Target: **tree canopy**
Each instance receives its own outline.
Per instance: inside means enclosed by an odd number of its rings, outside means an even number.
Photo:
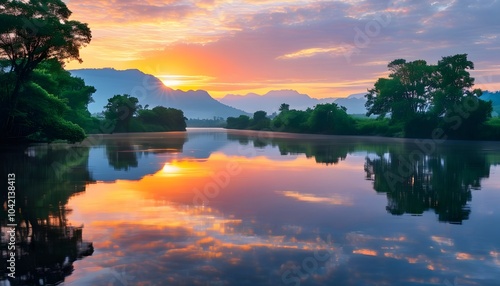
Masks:
[[[69,120],[67,111],[73,107],[85,107],[93,90],[89,89],[79,95],[86,94],[81,99],[70,94],[69,89],[63,94],[46,83],[50,76],[44,78],[42,69],[50,69],[49,65],[61,72],[64,61],[69,60],[80,60],[79,49],[89,43],[91,39],[91,32],[87,25],[77,21],[69,20],[71,12],[63,1],[57,0],[31,0],[27,1],[5,0],[0,0],[0,102],[1,106],[0,117],[2,124],[0,131],[3,138],[24,138],[30,135],[36,134],[40,137],[50,140],[59,139],[66,139],[70,141],[80,141],[86,136],[82,128]],[[52,62],[37,72],[36,69],[45,61],[57,61],[59,66]],[[73,78],[73,84],[81,87],[85,86],[82,81]],[[70,78],[67,74],[62,77]],[[59,80],[52,78],[55,83]]]
[[[367,100],[366,105],[368,109],[367,115],[379,115],[379,118],[383,118],[389,114],[393,123],[402,123],[405,127],[405,137],[430,137],[431,130],[437,128],[444,128],[452,138],[463,139],[475,139],[478,135],[472,131],[481,125],[491,117],[492,107],[490,102],[485,102],[479,99],[482,94],[481,89],[473,89],[475,79],[470,76],[469,70],[474,69],[474,64],[467,59],[467,54],[456,54],[458,55],[444,57],[435,65],[429,65],[425,60],[419,60],[408,62],[403,59],[394,60],[388,64],[389,74],[388,78],[379,78],[366,95]]]
[[[346,113],[346,109],[334,103],[328,104],[317,104],[314,109],[308,109],[305,111],[290,109],[288,104],[283,103],[280,107],[280,113],[272,119],[268,118],[266,111],[258,111],[254,113],[253,118],[243,115],[239,116],[238,118],[230,117],[227,120],[227,128],[232,129],[241,129],[264,130],[305,133],[338,134],[355,134],[354,120]]]
[[[130,132],[130,122],[133,116],[137,114],[138,110],[142,108],[142,107],[139,103],[138,99],[127,94],[122,95],[114,95],[112,98],[108,99],[108,103],[105,107],[104,114],[105,118],[110,121],[115,125],[115,131],[120,132]]]
[[[125,94],[123,95],[114,95],[112,98],[108,99],[108,103],[105,107],[104,114],[106,120],[112,124],[114,132],[141,132],[154,131],[158,132],[173,131],[186,131],[186,124],[184,114],[182,111],[174,108],[168,108],[161,106],[157,106],[152,109],[143,108],[136,97]]]

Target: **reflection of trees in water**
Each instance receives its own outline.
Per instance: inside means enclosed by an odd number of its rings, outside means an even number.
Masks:
[[[187,135],[184,131],[182,134],[177,134],[173,136],[158,137],[158,135],[145,135],[141,136],[136,134],[130,134],[110,135],[104,141],[106,149],[106,155],[110,166],[111,166],[116,170],[124,170],[126,171],[132,168],[138,167],[139,158],[146,155],[151,152],[155,154],[166,153],[175,153],[182,152],[183,146],[187,140]]]
[[[352,152],[353,148],[350,146],[342,144],[332,144],[308,142],[300,142],[278,141],[277,144],[282,155],[295,154],[305,154],[307,158],[314,157],[317,163],[320,163],[328,165],[332,164],[336,164],[346,159],[348,153]]]
[[[138,166],[138,156],[142,156],[142,153],[136,154],[137,151],[131,143],[122,141],[117,142],[119,143],[106,144],[106,153],[109,164],[111,166],[116,170],[123,170],[127,171],[129,168],[133,168]]]
[[[438,216],[439,221],[454,223],[461,223],[469,218],[470,211],[468,203],[472,198],[470,189],[480,189],[480,179],[489,177],[490,166],[485,155],[471,149],[449,148],[443,148],[428,155],[418,156],[412,156],[408,154],[424,154],[415,147],[408,144],[403,149],[391,148],[385,155],[380,155],[373,159],[366,158],[365,168],[367,179],[372,180],[374,189],[380,193],[386,193],[388,201],[387,211],[395,215],[410,214],[419,215],[426,211],[433,209]]]
[[[68,148],[63,145],[46,145],[25,149],[13,149],[0,153],[0,167],[4,178],[9,173],[16,173],[16,218],[18,226],[16,228],[16,284],[29,285],[38,285],[42,280],[44,284],[53,284],[63,281],[66,276],[70,275],[73,269],[72,263],[77,259],[92,254],[93,250],[92,244],[82,240],[82,227],[76,227],[68,225],[66,216],[70,212],[65,206],[71,196],[85,191],[86,184],[92,181],[90,174],[87,168],[89,149],[85,147],[73,148]],[[7,192],[2,192],[1,198],[3,207],[0,215],[2,225],[7,225]],[[2,255],[1,268],[2,277],[6,279],[6,262],[8,253],[4,251]],[[6,232],[9,228],[2,227],[2,249],[7,250],[7,239]]]
[[[276,138],[254,137],[246,135],[228,134],[227,136],[228,140],[237,141],[243,145],[247,145],[250,140],[255,148],[264,148],[269,145],[278,147],[281,155],[298,155],[303,154],[308,158],[315,158],[316,162],[328,165],[332,164],[336,164],[346,158],[348,153],[354,151],[354,148],[352,144],[331,144],[331,142],[325,141],[315,141],[299,139],[281,138]]]
[[[317,163],[336,164],[355,151],[367,152],[374,155],[366,158],[365,166],[366,178],[373,181],[373,187],[379,193],[385,193],[388,201],[387,211],[395,215],[409,214],[420,215],[429,210],[434,210],[440,221],[459,224],[468,219],[470,214],[470,209],[468,204],[472,198],[471,190],[480,189],[481,178],[489,178],[490,164],[498,164],[499,160],[497,153],[482,153],[483,148],[496,150],[497,146],[484,146],[470,143],[463,145],[439,145],[426,156],[420,148],[425,148],[408,142],[404,143],[395,140],[379,141],[364,137],[352,137],[346,138],[334,137],[324,140],[309,140],[302,138],[280,138],[251,136],[247,134],[228,134],[228,140],[233,140],[241,142],[258,142],[257,146],[262,147],[269,145],[278,146],[281,154],[286,155],[305,154],[308,158],[314,157]]]

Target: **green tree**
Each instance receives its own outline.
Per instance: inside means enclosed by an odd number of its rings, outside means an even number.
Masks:
[[[391,113],[392,120],[397,121],[401,120],[405,121],[418,113],[422,113],[428,110],[432,98],[431,81],[434,67],[428,65],[424,60],[418,60],[411,62],[407,62],[403,59],[397,59],[388,64],[388,68],[391,72],[388,78],[379,78],[372,89],[371,88],[366,96],[367,100],[366,107],[368,108],[367,117],[373,114],[378,115],[382,118]]]
[[[163,131],[186,131],[186,119],[184,116],[183,111],[177,109],[171,108],[166,108],[161,106],[157,106],[152,109],[157,119],[156,124],[163,126]]]
[[[279,111],[281,112],[285,111],[289,111],[290,110],[289,107],[290,107],[289,104],[283,103],[280,105]]]
[[[313,133],[338,134],[353,134],[355,129],[355,123],[353,119],[346,113],[346,107],[340,107],[334,103],[328,104],[317,104],[310,114],[307,122],[309,127],[309,131]]]
[[[42,96],[36,100],[46,108],[55,103],[53,98],[49,99],[44,92],[28,92],[34,88],[38,90],[40,86],[36,87],[31,82],[31,76],[39,64],[48,59],[55,59],[61,63],[73,59],[81,61],[79,54],[79,49],[89,43],[91,39],[91,32],[87,25],[76,21],[69,20],[71,12],[61,0],[31,0],[27,1],[9,0],[0,0],[0,117],[2,124],[0,132],[3,138],[19,137],[23,138],[35,132],[39,134],[50,133],[56,138],[73,140],[84,137],[84,133],[77,136],[82,130],[61,118],[64,114],[59,108],[51,118],[31,118],[31,122],[25,119],[34,114],[41,115],[47,115],[46,111],[42,110],[36,105],[29,102],[34,94]],[[45,128],[44,122],[54,121],[63,133],[57,134]],[[45,102],[39,102],[44,99],[49,101]]]
[[[268,129],[270,125],[270,120],[267,116],[267,113],[264,111],[256,111],[253,116],[253,118],[250,124],[250,129],[259,130]]]
[[[29,135],[32,139],[50,141],[58,139],[64,139],[73,142],[77,142],[82,141],[85,137],[85,131],[79,126],[62,118],[68,110],[67,105],[54,95],[50,94],[34,82],[28,82],[24,87],[21,93],[22,95],[18,103],[18,107],[15,114],[17,121],[16,128],[10,132],[8,138],[13,139],[24,139]]]
[[[294,132],[301,133],[305,132],[309,129],[308,124],[308,119],[312,110],[308,109],[307,111],[297,110],[293,109],[285,112],[282,112],[272,120],[271,126],[275,128],[285,132]]]
[[[62,0],[31,0],[27,1],[5,0],[0,0],[0,6],[2,10],[0,14],[0,58],[9,60],[10,69],[15,75],[15,85],[11,96],[17,96],[22,84],[27,81],[32,71],[44,60],[54,58],[62,62],[67,59],[81,60],[79,53],[79,49],[91,41],[91,32],[86,24],[76,21],[69,20],[71,12]]]
[[[248,116],[244,115],[240,115],[239,117],[228,117],[227,120],[227,124],[226,128],[231,129],[247,129],[250,123],[250,119]]]
[[[405,137],[429,137],[435,128],[442,127],[451,138],[462,139],[479,139],[479,130],[485,121],[490,118],[492,110],[492,103],[478,100],[482,93],[480,89],[473,89],[474,80],[468,71],[474,68],[473,63],[467,59],[467,54],[458,54],[453,56],[444,57],[435,65],[428,65],[425,61],[419,60],[411,62],[401,59],[392,61],[388,66],[391,72],[388,78],[380,78],[366,96],[367,100],[366,105],[368,109],[367,115],[375,114],[382,118],[391,112],[391,120],[393,124],[397,122],[404,126]]]
[[[92,118],[87,105],[93,101],[92,95],[96,90],[94,87],[85,85],[83,79],[76,77],[72,77],[68,71],[64,70],[60,63],[56,59],[52,59],[43,62],[35,69],[32,76],[32,80],[49,93],[54,95],[65,103],[68,108],[62,118],[78,125],[87,131],[91,131],[97,123],[95,118]]]
[[[108,104],[104,108],[104,115],[106,119],[112,122],[115,126],[115,132],[130,132],[130,123],[132,119],[137,113],[141,108],[138,99],[127,94],[123,95],[114,95],[112,98],[108,99]]]
[[[437,115],[443,115],[447,113],[452,112],[455,106],[462,103],[466,96],[473,96],[478,97],[482,95],[482,91],[478,89],[471,90],[474,85],[474,78],[471,77],[468,70],[473,70],[474,66],[473,62],[467,59],[467,54],[458,54],[453,56],[443,57],[438,63],[433,79],[433,83],[435,90],[433,97],[433,112]]]

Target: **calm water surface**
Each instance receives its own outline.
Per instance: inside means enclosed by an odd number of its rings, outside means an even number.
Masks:
[[[500,143],[449,142],[416,144],[414,140],[324,136],[311,136],[215,129],[191,129],[187,133],[123,134],[90,137],[86,143],[73,146],[59,144],[2,149],[2,173],[16,173],[18,218],[17,239],[19,252],[16,273],[25,284],[54,283],[64,280],[64,285],[437,285],[500,285]],[[2,225],[6,225],[7,210],[4,204],[2,211]],[[6,254],[4,250],[1,264],[4,278]],[[1,246],[6,249],[5,227]]]

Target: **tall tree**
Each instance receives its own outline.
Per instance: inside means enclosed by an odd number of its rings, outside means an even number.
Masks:
[[[25,89],[35,68],[43,61],[49,59],[55,59],[62,63],[66,60],[80,60],[79,49],[89,43],[91,39],[91,31],[86,24],[76,21],[69,20],[71,12],[62,0],[0,0],[0,57],[1,67],[0,78],[0,100],[3,107],[2,113],[3,124],[1,132],[5,135],[11,136],[15,133],[22,136],[16,128],[16,116],[24,112],[17,109],[22,96],[26,96]]]
[[[467,59],[467,54],[456,54],[458,55],[444,57],[435,65],[429,65],[424,61],[420,60],[409,62],[403,59],[394,60],[387,66],[391,72],[388,78],[379,78],[372,89],[366,95],[367,101],[366,106],[368,110],[367,115],[376,114],[382,117],[390,113],[392,121],[403,123],[405,136],[412,137],[428,137],[436,127],[443,128],[449,138],[460,139],[479,139],[479,127],[491,116],[492,108],[491,102],[486,102],[479,99],[482,94],[481,89],[473,89],[474,81],[468,70],[474,69],[474,64]]]
[[[142,107],[139,103],[138,99],[127,94],[122,95],[114,95],[112,98],[108,99],[108,103],[105,107],[104,114],[106,119],[111,121],[115,126],[115,131],[120,132],[126,132],[130,131],[130,124],[131,120],[138,112]]]
[[[341,107],[334,103],[327,104],[320,104],[316,105],[314,109],[310,113],[307,123],[310,131],[314,133],[337,134],[348,134],[353,133],[354,129],[354,121],[346,112],[346,108],[341,106]]]
[[[366,96],[367,100],[368,116],[374,114],[384,117],[391,112],[391,118],[396,121],[409,119],[413,114],[426,112],[430,106],[432,91],[432,87],[431,83],[434,67],[427,65],[426,61],[420,60],[409,62],[403,59],[398,59],[388,63],[388,68],[391,72],[388,78],[380,78]]]
[[[433,81],[436,91],[434,94],[433,103],[433,112],[438,115],[442,115],[453,110],[454,106],[461,103],[466,96],[473,96],[478,97],[482,95],[482,93],[480,89],[471,90],[474,85],[474,78],[471,77],[468,70],[473,70],[474,66],[473,62],[467,59],[467,54],[456,54],[458,55],[444,57],[438,62]]]

